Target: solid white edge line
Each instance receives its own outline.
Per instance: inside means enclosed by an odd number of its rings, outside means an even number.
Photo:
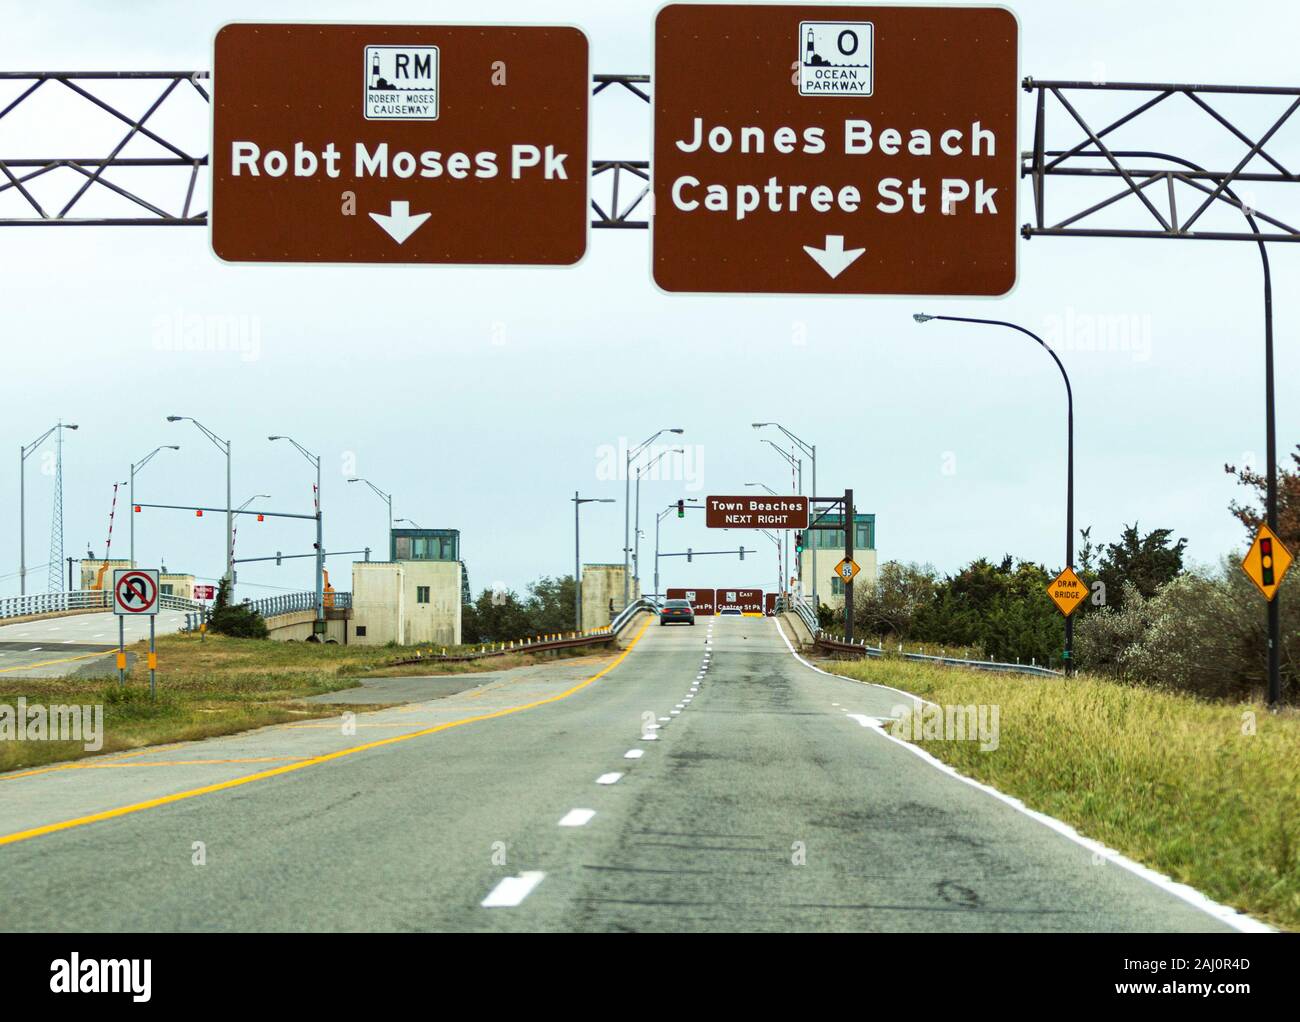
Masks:
[[[1069,824],[1028,807],[1022,801],[963,774],[918,746],[891,735],[881,725],[870,729],[888,740],[906,749],[940,771],[995,798],[1087,850],[1099,855],[1183,901],[1241,932],[1266,933],[1276,932],[1273,927],[1241,911],[1214,901],[1202,892],[1128,858],[1121,853],[1081,834]],[[773,622],[794,659],[814,672],[854,684],[867,684],[904,695],[921,705],[939,705],[890,686],[859,682],[822,670],[800,656],[777,620],[773,618]]]
[[[570,809],[568,813],[558,821],[558,825],[562,827],[581,827],[588,823],[596,814],[596,810],[581,808]]]
[[[546,874],[541,871],[523,871],[517,876],[503,878],[493,889],[481,903],[481,907],[488,908],[517,907],[538,886]]]

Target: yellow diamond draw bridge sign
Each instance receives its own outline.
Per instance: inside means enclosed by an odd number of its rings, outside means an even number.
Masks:
[[[1293,559],[1292,554],[1277,535],[1266,525],[1261,525],[1242,565],[1244,571],[1269,602],[1273,599]]]
[[[1087,594],[1087,585],[1071,568],[1066,568],[1047,587],[1048,595],[1064,616],[1069,617],[1083,602]]]
[[[844,557],[837,565],[835,570],[838,577],[845,583],[851,582],[861,569],[855,561]]]

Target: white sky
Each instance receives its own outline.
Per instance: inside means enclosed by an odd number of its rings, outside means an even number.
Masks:
[[[748,424],[775,418],[819,446],[819,490],[857,489],[859,510],[876,512],[880,556],[955,568],[976,556],[1008,553],[1060,565],[1065,441],[1060,380],[1049,358],[1026,339],[993,330],[911,322],[915,309],[1013,319],[1041,332],[1070,329],[1061,351],[1074,383],[1077,421],[1076,522],[1111,540],[1126,521],[1173,528],[1205,563],[1240,545],[1240,528],[1225,509],[1235,491],[1222,463],[1264,459],[1259,256],[1250,244],[1040,239],[1021,244],[1020,286],[1008,300],[970,302],[666,296],[650,284],[647,232],[593,232],[586,261],[570,270],[222,266],[209,253],[204,229],[16,229],[0,232],[0,326],[5,344],[3,446],[10,451],[0,483],[0,594],[17,593],[17,481],[12,452],[62,417],[83,427],[69,436],[65,458],[65,555],[102,554],[113,483],[155,445],[176,442],[140,475],[137,499],[163,503],[224,503],[223,458],[190,424],[166,425],[166,413],[192,415],[235,443],[235,500],[267,492],[275,509],[309,511],[311,469],[293,449],[264,439],[285,432],[323,455],[327,547],[384,549],[384,506],[370,491],[343,483],[353,471],[394,492],[395,513],[429,527],[458,527],[474,589],[572,571],[572,493],[622,499],[623,485],[601,475],[601,448],[680,424],[696,461],[687,496],[741,492],[748,479],[786,487],[790,471]],[[1300,6],[1284,3],[1025,2],[1014,5],[1022,27],[1022,73],[1042,78],[1292,84]],[[50,1],[0,4],[0,67],[13,70],[209,69],[211,35],[226,20],[367,20],[370,3],[90,4]],[[593,72],[649,72],[654,3],[480,3],[472,15],[483,22],[550,21],[580,25],[591,39]],[[60,102],[0,121],[0,155],[97,155],[121,134],[83,106]],[[136,560],[211,577],[222,570],[222,516],[139,515]],[[1281,456],[1300,438],[1294,248],[1273,246]],[[232,317],[256,330],[257,354],[158,351],[155,336],[176,316]],[[593,157],[647,158],[649,107],[612,94],[595,99]],[[1127,139],[1233,164],[1242,150],[1187,105]],[[763,557],[673,564],[665,584],[770,586],[774,571],[765,539],[750,537]],[[584,562],[620,560],[623,507],[593,504],[584,509]],[[28,462],[28,563],[47,561],[51,483],[37,457]],[[309,550],[307,526],[245,523],[239,556]],[[1132,317],[1138,350],[1070,350],[1084,325],[1113,316]],[[245,596],[310,587],[310,560],[239,573]],[[664,521],[664,549],[733,547],[741,538],[673,519]],[[680,480],[643,484],[643,576],[649,586],[654,512],[683,494]],[[1286,101],[1223,102],[1248,133],[1261,133]],[[189,142],[206,136],[206,109],[187,98],[164,122]],[[1300,165],[1297,130],[1289,125],[1269,148],[1285,165]],[[465,20],[464,5],[434,1],[419,8],[427,22]],[[126,556],[125,496],[111,552]],[[1295,202],[1270,203],[1265,192],[1257,203],[1293,222]],[[1032,106],[1023,103],[1022,142],[1027,146]],[[338,589],[350,586],[342,559],[334,564]],[[44,590],[45,568],[36,568],[28,591]],[[1031,216],[1028,188],[1023,189],[1020,221]],[[15,92],[0,82],[0,109]]]

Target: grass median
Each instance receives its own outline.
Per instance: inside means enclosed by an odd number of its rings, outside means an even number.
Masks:
[[[1272,715],[1261,703],[1211,703],[1174,692],[1135,687],[1093,677],[1047,679],[888,660],[822,662],[826,669],[855,679],[891,685],[943,706],[998,706],[1000,733],[995,751],[981,751],[979,741],[920,740],[917,744],[962,772],[1075,827],[1078,831],[1218,900],[1283,928],[1300,930],[1300,713],[1293,709]]]
[[[332,716],[339,711],[327,703],[304,702],[305,698],[356,687],[364,677],[459,674],[500,670],[535,663],[545,656],[590,655],[591,647],[550,654],[507,654],[464,662],[441,663],[428,659],[418,664],[390,666],[393,661],[413,657],[421,648],[343,645],[230,638],[223,636],[170,635],[159,637],[157,698],[150,698],[145,642],[128,647],[136,656],[123,688],[112,678],[3,678],[0,682],[0,704],[16,708],[21,697],[28,705],[95,705],[103,707],[103,747],[89,752],[82,741],[0,741],[0,772],[154,745],[196,740],[297,720]],[[370,708],[362,704],[348,704],[353,712]],[[469,649],[447,649],[448,653],[465,652]]]

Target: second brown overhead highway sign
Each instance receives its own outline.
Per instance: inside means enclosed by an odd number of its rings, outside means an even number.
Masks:
[[[673,4],[660,9],[655,26],[653,275],[664,291],[994,296],[1007,293],[1016,283],[1018,28],[1014,14],[1002,7],[726,5]]]

